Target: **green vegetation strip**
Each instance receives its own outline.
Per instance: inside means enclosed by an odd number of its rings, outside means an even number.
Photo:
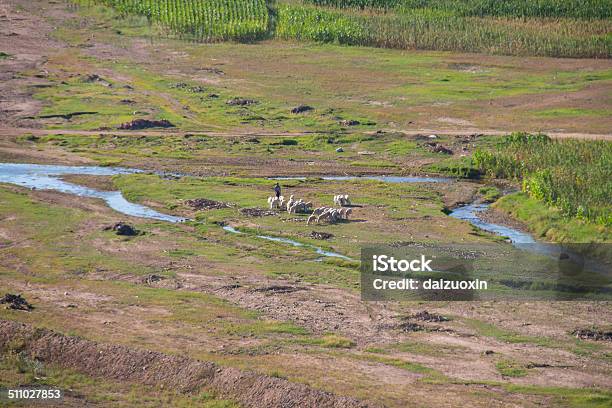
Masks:
[[[459,16],[498,16],[521,17],[569,17],[589,19],[606,19],[612,17],[612,3],[608,0],[507,0],[503,1],[495,0],[306,0],[310,3],[322,6],[357,9],[374,8],[382,8],[386,9],[399,8],[406,10],[415,9],[423,9],[442,10]]]
[[[180,36],[201,41],[235,40],[248,42],[274,36],[280,38],[390,48],[447,50],[518,55],[540,55],[562,57],[592,57],[609,58],[612,54],[612,41],[609,35],[611,28],[609,0],[593,0],[578,4],[577,0],[565,3],[552,0],[540,0],[534,4],[520,0],[501,2],[468,0],[461,2],[416,0],[402,2],[398,0],[312,0],[316,5],[289,3],[276,4],[271,0],[222,0],[206,1],[170,0],[162,2],[151,0],[96,0],[123,12],[144,15],[151,22],[157,23]],[[386,12],[361,12],[364,7],[385,7]],[[88,4],[95,0],[73,0],[78,3]],[[341,7],[331,9],[317,5],[329,5]],[[584,24],[583,18],[590,19],[589,24]]]
[[[559,209],[562,215],[572,217],[602,225],[607,227],[612,226],[612,207],[610,203],[610,193],[612,189],[612,143],[605,141],[553,140],[542,134],[533,135],[522,133],[516,133],[502,139],[493,150],[477,150],[473,157],[474,164],[481,172],[494,177],[522,180],[522,189],[526,194],[551,206]]]

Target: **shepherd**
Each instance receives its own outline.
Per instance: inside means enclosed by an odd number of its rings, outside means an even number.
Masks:
[[[276,193],[276,198],[280,198],[281,194],[281,188],[278,182],[277,182],[274,187],[275,195]]]

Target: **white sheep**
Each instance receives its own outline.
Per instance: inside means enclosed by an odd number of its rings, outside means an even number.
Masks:
[[[341,219],[348,220],[350,215],[352,214],[352,208],[343,208],[339,210],[340,212]]]
[[[307,225],[315,221],[318,223],[322,220],[326,220],[330,223],[335,223],[341,220],[348,220],[350,215],[352,214],[352,208],[344,208],[320,207],[315,209],[309,217],[307,221]]]
[[[321,219],[326,220],[326,219],[331,223],[335,222],[338,219],[337,210],[333,208],[326,208],[316,219],[317,223],[319,223]]]
[[[291,195],[289,198],[289,199],[286,204],[286,206],[283,206],[283,209],[286,209],[288,212],[294,201],[294,195]]]
[[[280,200],[278,197],[273,196],[268,198],[268,202],[270,209],[279,208]]]
[[[319,215],[328,208],[326,207],[320,207],[313,210],[312,215],[318,216]]]
[[[334,195],[334,199],[333,201],[335,205],[340,206],[350,206],[351,204],[351,202],[348,195]]]
[[[325,211],[329,209],[326,207],[320,207],[313,210],[307,221],[307,225],[308,225],[313,221],[319,222],[319,221],[321,214],[325,212]]]
[[[302,199],[294,200],[292,195],[286,207],[286,208],[289,213],[306,213],[310,211],[312,206],[312,202],[304,202]]]
[[[298,200],[290,200],[290,201],[287,206],[287,212],[292,213],[298,212],[297,211],[297,210],[302,200],[300,199]]]

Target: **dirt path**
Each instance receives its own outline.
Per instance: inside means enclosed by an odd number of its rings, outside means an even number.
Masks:
[[[30,134],[39,136],[59,134],[65,135],[120,136],[162,136],[191,134],[194,135],[204,135],[218,137],[272,137],[276,136],[281,137],[294,137],[305,136],[316,133],[319,134],[322,132],[286,132],[246,131],[237,130],[229,132],[209,131],[183,131],[179,129],[173,130],[139,130],[129,131],[115,130],[111,131],[105,130],[93,130],[55,129],[26,128],[14,127],[0,127],[0,137],[5,136],[20,136],[26,134]],[[455,130],[441,129],[430,129],[404,130],[400,132],[407,136],[429,135],[433,134],[447,136],[468,136],[476,134],[480,135],[501,136],[509,134],[512,130],[505,131],[472,128],[470,129],[459,129]],[[612,134],[567,133],[551,132],[546,133],[552,138],[567,139],[602,140],[612,140]],[[363,132],[367,134],[372,132]]]

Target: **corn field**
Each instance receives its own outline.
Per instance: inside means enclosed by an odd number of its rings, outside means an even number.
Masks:
[[[462,17],[441,10],[419,9],[403,13],[367,13],[308,6],[283,5],[279,5],[276,35],[281,38],[400,49],[420,49],[474,52],[509,55],[532,55],[562,57],[587,57],[610,58],[612,54],[612,23],[608,20],[595,20],[588,23],[574,19],[558,19],[554,20]]]
[[[443,10],[458,16],[479,16],[530,17],[551,18],[566,17],[586,19],[608,19],[612,17],[612,0],[476,0],[307,0],[306,2],[319,6],[342,8],[362,9],[369,8],[410,10],[421,9]]]
[[[612,226],[612,176],[612,143],[605,141],[553,140],[544,135],[533,135],[522,133],[516,133],[504,138],[494,150],[478,150],[473,156],[474,165],[482,172],[494,177],[522,180],[522,189],[529,195],[561,210],[564,215],[607,226]]]
[[[552,15],[563,12],[562,4],[575,4],[577,0],[539,0],[535,1],[513,0],[502,2],[487,0],[464,0],[451,3],[472,7],[469,12],[442,6],[451,0],[306,0],[326,5],[334,5],[352,8],[333,8],[293,3],[275,4],[274,0],[72,0],[81,3],[102,3],[126,14],[132,13],[146,16],[149,20],[182,37],[203,41],[233,40],[247,42],[275,36],[284,39],[403,49],[416,49],[473,52],[508,55],[530,55],[560,57],[612,58],[612,19],[593,19],[588,22],[575,18],[508,17],[507,15]],[[585,0],[587,15],[609,15],[596,7],[612,0]],[[379,10],[384,5],[396,5],[395,9]],[[497,12],[491,11],[495,4],[501,8]],[[551,7],[557,11],[543,12]]]
[[[267,36],[269,29],[269,11],[265,0],[93,0],[94,3],[104,4],[126,14],[132,13],[146,16],[152,22],[160,23],[164,27],[182,36],[203,41],[211,41],[234,40],[247,42],[261,39]],[[84,1],[88,3],[92,1]]]

